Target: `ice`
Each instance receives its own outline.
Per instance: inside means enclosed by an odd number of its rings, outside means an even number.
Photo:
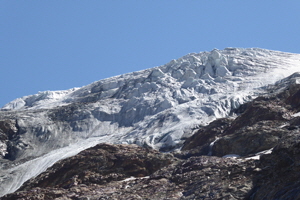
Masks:
[[[33,108],[35,109],[40,108],[47,108],[61,104],[62,106],[62,100],[69,94],[73,92],[79,88],[73,88],[69,90],[57,91],[46,91],[40,92],[37,94],[32,95],[19,98],[5,105],[2,109],[6,109],[8,110],[12,109],[16,110],[20,109]]]
[[[216,142],[221,138],[217,138],[212,142],[210,143],[209,148],[209,153],[206,155],[211,156],[212,154],[212,149],[215,143]]]
[[[156,80],[165,76],[165,74],[160,70],[162,69],[156,68],[155,68],[150,75],[150,77],[152,81],[156,81]]]
[[[86,140],[81,141],[66,147],[52,151],[47,154],[19,165],[10,169],[0,171],[0,179],[1,183],[0,188],[0,196],[13,192],[19,188],[23,183],[29,179],[38,175],[44,171],[49,167],[59,160],[75,155],[81,151],[90,147],[94,146],[99,143],[106,141],[107,138],[103,137],[90,138]]]
[[[232,74],[230,72],[225,66],[221,66],[217,68],[216,71],[216,75],[220,77],[228,76]]]
[[[182,77],[182,80],[186,80],[190,78],[195,78],[197,74],[196,73],[193,69],[187,69]]]
[[[4,106],[2,109],[20,109],[25,107],[26,103],[22,98],[18,98],[5,105]]]

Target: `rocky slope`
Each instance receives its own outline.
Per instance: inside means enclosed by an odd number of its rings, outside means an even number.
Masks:
[[[191,137],[186,139],[181,150],[170,153],[162,153],[154,150],[133,145],[123,145],[101,144],[83,151],[77,155],[60,161],[39,176],[26,182],[17,192],[5,196],[0,199],[256,199],[300,199],[300,193],[300,102],[300,73],[296,73],[278,82],[273,86],[269,86],[265,95],[259,97],[245,104],[232,112],[231,117],[218,119],[205,126],[200,126]]]

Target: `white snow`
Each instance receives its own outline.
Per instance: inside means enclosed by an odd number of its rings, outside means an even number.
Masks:
[[[240,156],[236,154],[228,154],[224,156],[222,157],[224,158],[239,158]]]
[[[259,160],[261,156],[262,155],[271,154],[273,150],[273,148],[259,152],[254,155],[250,157],[243,158],[241,159],[250,160]],[[240,158],[240,155],[234,154],[228,154],[224,156],[222,157],[224,158]]]
[[[134,176],[130,177],[120,181],[121,182],[125,182],[139,179],[146,179],[150,178],[150,176],[140,177],[132,177]]]
[[[261,155],[270,154],[272,153],[273,149],[273,148],[266,150],[256,153],[254,156],[245,158],[247,160],[251,159],[258,160],[259,160]]]
[[[19,188],[23,183],[29,179],[38,175],[44,171],[49,167],[59,160],[75,155],[81,151],[90,147],[94,146],[99,143],[104,142],[108,138],[104,137],[99,138],[95,137],[96,138],[90,138],[86,140],[81,140],[81,141],[66,147],[52,151],[47,154],[37,158],[29,161],[10,169],[5,170],[1,170],[0,175],[0,183],[1,181],[0,190],[0,196],[13,192]]]
[[[295,117],[299,117],[300,116],[300,112],[294,114],[291,116]]]
[[[111,143],[134,143],[140,145],[147,145],[157,149],[168,151],[173,149],[180,148],[182,142],[181,137],[197,125],[204,125],[215,119],[228,116],[231,110],[265,92],[262,88],[296,72],[300,69],[300,55],[254,48],[247,49],[237,48],[227,48],[223,50],[214,49],[210,52],[192,53],[161,66],[97,81],[84,87],[61,91],[47,91],[17,99],[5,105],[0,112],[4,116],[13,114],[18,116],[19,126],[25,131],[21,138],[21,142],[30,146],[20,158],[45,155],[18,166],[4,177],[5,181],[1,183],[2,195],[15,190],[27,179],[38,174],[58,160],[65,157],[60,154],[66,150],[56,150],[59,148],[74,144],[73,149],[66,155],[71,155],[100,141]],[[47,155],[52,158],[47,162]],[[97,140],[93,140],[96,136]]]
[[[209,148],[209,153],[206,155],[211,156],[212,154],[212,149],[216,141],[217,142],[220,138],[217,137],[214,141],[210,143]]]

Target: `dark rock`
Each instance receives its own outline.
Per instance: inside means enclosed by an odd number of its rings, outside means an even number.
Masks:
[[[0,121],[0,140],[5,140],[13,138],[15,134],[16,134],[18,130],[17,125],[15,120],[2,120],[4,121]]]
[[[211,149],[209,148],[211,148],[210,144],[218,138],[222,136],[224,129],[226,129],[230,124],[233,120],[232,119],[222,118],[223,119],[218,119],[212,122],[208,125],[201,128],[192,136],[185,141],[183,146],[181,150],[181,157],[185,157],[185,158],[193,156],[206,155],[210,154]],[[178,153],[178,157],[180,157]]]
[[[288,85],[288,87],[285,91],[286,97],[284,102],[287,104],[291,105],[293,109],[299,109],[300,105],[300,83],[299,85],[296,81],[293,83]]]
[[[261,158],[260,165],[261,171],[258,176],[256,176],[254,181],[255,185],[252,192],[250,199],[256,200],[263,199],[269,200],[274,199],[300,199],[300,136],[299,131],[295,131],[297,132],[292,132],[286,135],[273,150],[272,154],[262,156]]]
[[[13,194],[6,195],[1,199],[100,199],[118,199],[122,200],[133,199],[153,199],[155,200],[166,199],[246,199],[253,186],[253,176],[257,173],[256,166],[258,161],[250,160],[242,160],[209,156],[204,156],[192,157],[186,160],[177,160],[168,154],[151,151],[134,146],[126,145],[107,145],[103,144],[85,151],[74,157],[67,159],[56,164],[44,173],[36,178],[28,182],[18,191]],[[144,170],[150,172],[142,174],[145,177],[140,177],[140,172],[141,164],[132,164],[131,156],[126,156],[130,152],[135,152],[135,155],[141,160],[137,163],[146,163],[146,160],[152,161],[146,165]],[[103,158],[103,154],[107,154],[107,160],[103,162],[94,158],[92,152],[100,150],[99,157]],[[95,165],[100,165],[107,162],[106,166],[96,168]],[[94,181],[96,177],[100,180],[102,181]],[[84,162],[84,168],[80,163]],[[127,169],[128,163],[131,167]],[[136,177],[127,178],[133,175]],[[107,161],[111,160],[114,164]]]
[[[289,131],[285,129],[278,128],[280,122],[276,121],[261,121],[251,126],[247,126],[240,129],[236,131],[232,134],[225,136],[216,141],[212,149],[212,155],[220,156],[224,156],[228,154],[236,154],[241,156],[245,156],[256,153],[272,148],[276,146],[282,136]]]
[[[270,96],[258,97],[252,102],[248,104],[247,109],[230,124],[223,132],[224,137],[223,137],[216,141],[212,149],[212,155],[221,156],[229,154],[236,154],[242,156],[244,156],[266,150],[276,146],[281,137],[289,131],[285,128],[281,128],[292,119],[291,114],[293,111],[283,101],[288,97],[285,91],[278,94]]]
[[[262,98],[258,98],[251,103],[247,108],[245,112],[243,113],[232,122],[231,126],[227,129],[226,129],[224,134],[231,134],[235,132],[237,130],[243,127],[247,126],[251,126],[258,122],[263,121],[271,120],[274,121],[274,120],[279,121],[287,121],[285,114],[289,112],[288,111],[284,106],[280,105],[280,103],[273,100],[273,101],[267,98],[261,97]]]
[[[0,157],[4,158],[5,157],[10,154],[10,141],[8,140],[11,140],[17,136],[18,128],[15,120],[1,120],[0,123]]]
[[[162,154],[154,150],[145,149],[135,145],[118,145],[100,144],[82,152],[77,155],[58,162],[45,172],[36,178],[24,184],[21,189],[27,189],[31,187],[55,187],[70,188],[74,184],[83,184],[87,185],[96,184],[104,184],[113,181],[121,180],[130,176],[139,177],[144,177],[149,175],[161,168],[171,163],[175,159],[169,154]]]

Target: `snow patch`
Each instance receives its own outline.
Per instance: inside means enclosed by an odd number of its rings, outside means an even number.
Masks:
[[[251,159],[258,160],[259,160],[261,155],[271,154],[273,150],[273,148],[270,149],[266,150],[265,150],[257,153],[253,156],[245,158],[247,160]]]
[[[226,154],[228,155],[224,155],[223,158],[239,158],[240,156],[236,154]]]
[[[296,117],[300,117],[300,112],[296,113],[291,116]]]

